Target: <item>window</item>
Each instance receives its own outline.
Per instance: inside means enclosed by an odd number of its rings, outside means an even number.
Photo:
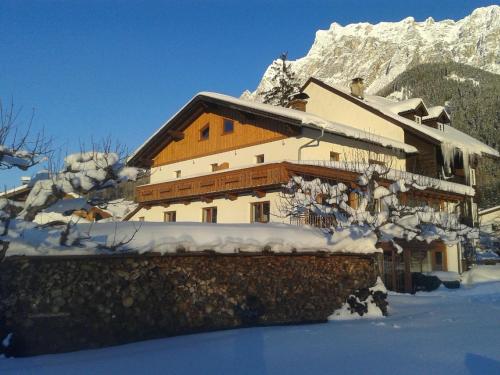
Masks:
[[[256,164],[259,164],[264,163],[265,160],[264,155],[265,154],[255,155],[255,160]]]
[[[164,212],[164,222],[176,222],[176,211],[166,211],[168,212]]]
[[[202,218],[204,223],[217,223],[217,207],[209,207],[207,208],[203,208],[203,216]]]
[[[174,177],[176,178],[180,178],[181,176],[181,170],[177,170],[175,171],[174,172]]]
[[[139,217],[138,220],[142,222],[145,221],[145,217],[143,216],[144,217]]]
[[[270,203],[268,202],[259,202],[255,203],[251,203],[251,222],[268,223],[270,219]]]
[[[224,119],[223,122],[223,132],[224,134],[231,133],[234,131],[234,121],[229,119]]]
[[[339,161],[340,159],[340,154],[336,152],[330,152],[330,161]]]
[[[421,124],[421,120],[422,120],[421,116],[419,116],[415,115],[415,121],[416,123]]]
[[[216,163],[212,164],[211,165],[211,171],[214,172],[218,170],[218,164]]]
[[[210,128],[209,124],[206,124],[200,131],[200,140],[205,140],[209,139],[210,129]]]

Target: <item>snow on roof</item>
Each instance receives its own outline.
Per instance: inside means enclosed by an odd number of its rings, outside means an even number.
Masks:
[[[496,206],[484,209],[478,211],[478,215],[482,215],[490,213],[495,211],[500,210],[500,205]]]
[[[446,124],[444,132],[425,125],[419,124],[395,113],[393,108],[395,101],[375,95],[366,95],[364,99],[357,98],[351,95],[347,89],[336,85],[327,85],[322,82],[322,84],[330,87],[347,95],[353,99],[365,104],[376,110],[382,114],[395,120],[409,128],[413,131],[427,136],[441,143],[446,143],[451,144],[458,148],[468,152],[470,154],[484,154],[496,157],[500,157],[500,153],[496,150],[490,147],[478,140]],[[417,100],[422,100],[417,98]]]
[[[334,134],[367,142],[385,147],[401,150],[407,153],[416,153],[419,151],[413,146],[385,137],[368,133],[365,131],[343,124],[329,121],[318,116],[303,111],[256,102],[237,98],[222,94],[210,92],[201,92],[196,95],[164,124],[140,146],[136,150],[128,159],[129,161],[166,127],[167,127],[174,118],[197,99],[201,99],[206,98],[221,101],[227,104],[231,104],[261,112],[264,114],[270,114],[282,117],[299,122],[303,126],[312,128],[323,129],[327,132]]]
[[[8,196],[14,193],[19,192],[25,191],[31,188],[27,185],[22,185],[5,191],[0,192],[0,197],[7,196]]]
[[[419,124],[395,113],[386,105],[381,104],[382,102],[376,99],[374,101],[372,96],[367,96],[364,101],[364,102],[385,115],[394,119],[410,128],[416,132],[420,133],[432,138],[441,143],[448,143],[471,154],[484,154],[497,157],[500,156],[499,152],[476,139],[448,125],[444,125],[444,131],[439,130],[425,125]]]
[[[428,110],[427,109],[421,98],[412,98],[410,99],[394,102],[392,104],[388,104],[388,109],[397,114],[408,111],[416,109],[419,105],[423,105],[426,110]]]
[[[108,202],[103,210],[103,211],[107,212],[112,215],[112,218],[117,219],[122,219],[128,214],[134,210],[138,205],[137,203],[120,198],[120,199],[113,200]]]
[[[394,148],[402,150],[408,153],[415,153],[419,151],[416,148],[410,145],[388,138],[368,133],[365,131],[343,124],[329,121],[321,117],[302,111],[290,108],[286,108],[237,98],[221,94],[208,92],[202,92],[197,95],[212,98],[245,107],[250,108],[300,121],[303,126],[321,129],[323,129],[327,132],[376,144],[386,147]]]
[[[430,119],[439,117],[443,112],[449,117],[443,106],[435,106],[428,108],[428,116],[424,116],[424,119]]]
[[[64,214],[70,214],[74,211],[81,210],[83,209],[88,210],[91,206],[87,203],[87,199],[83,198],[73,198],[69,199],[64,199],[60,200],[48,207],[42,211],[48,213],[50,212]]]

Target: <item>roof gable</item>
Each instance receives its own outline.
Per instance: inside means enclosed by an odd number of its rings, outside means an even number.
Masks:
[[[303,126],[318,129],[323,129],[327,132],[345,137],[359,140],[389,148],[403,151],[407,153],[414,153],[418,151],[415,147],[381,136],[371,135],[350,126],[332,122],[309,113],[293,109],[274,106],[240,99],[218,93],[202,92],[194,97],[171,118],[166,122],[131,155],[128,160],[129,165],[146,167],[151,165],[152,157],[156,155],[172,140],[174,135],[173,131],[177,131],[185,124],[193,121],[204,112],[219,110],[232,111],[240,114],[248,119],[268,119],[276,121],[283,125],[283,129],[288,125],[299,129]]]

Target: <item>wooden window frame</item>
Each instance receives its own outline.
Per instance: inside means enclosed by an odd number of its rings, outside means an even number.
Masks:
[[[210,123],[206,123],[199,131],[199,141],[205,141],[209,140],[210,136]],[[208,131],[206,138],[205,136],[204,138],[203,133],[206,131]]]
[[[174,173],[174,177],[177,179],[181,178],[182,174],[181,170],[175,170]]]
[[[217,207],[218,206],[212,206],[210,207],[206,207],[202,208],[202,222],[205,223],[217,223],[218,216]],[[211,212],[210,215],[210,221],[207,221],[205,220],[206,216],[206,212]],[[213,212],[215,209],[215,221],[213,221]]]
[[[164,214],[164,222],[176,222],[176,211],[165,211]],[[173,219],[175,220],[167,220],[167,218],[170,214],[170,217],[173,213]]]
[[[255,155],[255,163],[257,164],[261,164],[265,163],[265,154],[257,154],[259,155]],[[262,159],[262,161],[258,161],[260,160],[261,157]]]
[[[227,118],[223,118],[222,125],[222,135],[226,135],[234,133],[234,131],[235,121],[231,119]],[[231,122],[231,129],[230,131],[226,131],[226,126],[225,128],[226,122]]]
[[[270,216],[271,208],[270,201],[262,201],[260,202],[254,202],[250,203],[250,209],[251,207],[250,214],[250,222],[253,223],[269,223],[270,221]],[[261,211],[260,209],[261,215],[260,220],[255,221],[255,207],[257,206],[261,206]],[[262,219],[264,211],[264,204],[268,204],[269,205],[267,221],[263,221]]]

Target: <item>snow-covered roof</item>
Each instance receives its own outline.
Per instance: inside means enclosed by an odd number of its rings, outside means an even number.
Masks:
[[[428,111],[426,107],[421,98],[412,98],[410,99],[394,102],[392,104],[388,104],[388,109],[397,114],[404,112],[411,111],[409,110],[414,110],[420,105],[422,105],[427,112],[428,114]]]
[[[87,203],[87,199],[83,198],[73,198],[71,199],[64,199],[60,200],[48,207],[43,210],[46,213],[51,213],[49,212],[64,214],[69,214],[75,211],[82,210],[88,210],[91,206]]]
[[[334,85],[328,85],[321,81],[312,78],[303,86],[303,90],[309,82],[318,83],[335,91],[339,92],[352,101],[357,103],[361,106],[367,106],[384,116],[389,118],[402,125],[411,132],[425,136],[441,144],[450,144],[470,154],[483,154],[496,157],[500,157],[500,153],[495,149],[472,137],[448,125],[444,125],[444,131],[420,124],[397,114],[394,109],[394,101],[378,96],[370,95],[366,95],[364,99],[360,99],[351,95],[349,91],[345,88]]]
[[[239,109],[247,109],[264,116],[272,115],[285,121],[290,119],[295,125],[319,129],[323,129],[327,132],[345,137],[359,140],[389,148],[401,150],[407,153],[417,153],[418,151],[415,147],[393,139],[373,134],[370,134],[365,131],[352,127],[348,125],[330,121],[318,116],[302,111],[290,108],[285,108],[238,98],[222,94],[210,92],[201,92],[196,95],[164,124],[140,146],[136,150],[129,158],[128,162],[135,158],[139,152],[145,149],[155,137],[156,137],[164,130],[169,127],[173,120],[189,107],[196,101],[215,101],[226,105],[230,107],[235,105]]]
[[[435,106],[428,108],[428,116],[425,116],[424,119],[431,119],[438,118],[443,112],[449,119],[449,116],[444,107],[442,106]]]
[[[25,192],[26,191],[30,189],[31,188],[27,185],[22,185],[5,191],[0,192],[0,197],[4,197],[5,196],[7,197],[15,193]]]
[[[137,203],[121,198],[114,200],[108,202],[103,210],[111,215],[113,219],[123,219],[126,215],[135,210],[138,205]]]
[[[495,211],[500,210],[500,205],[499,205],[497,206],[496,206],[484,209],[478,211],[478,215],[484,215]]]
[[[386,147],[399,149],[408,153],[415,153],[419,151],[413,146],[385,137],[367,133],[367,132],[341,123],[329,121],[319,116],[302,111],[290,108],[286,108],[237,98],[221,94],[209,92],[201,92],[198,95],[212,98],[245,107],[255,109],[285,117],[299,121],[304,126],[314,128],[323,129],[327,132],[376,144]]]

